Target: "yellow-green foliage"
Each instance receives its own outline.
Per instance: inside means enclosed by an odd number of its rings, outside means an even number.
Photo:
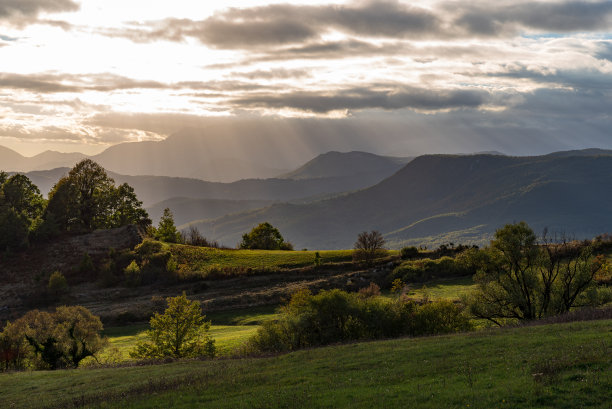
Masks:
[[[63,293],[68,291],[68,284],[66,278],[60,271],[56,271],[51,274],[48,284],[48,289],[53,293],[58,294]]]
[[[182,296],[166,298],[168,305],[163,314],[156,313],[150,320],[151,329],[148,333],[148,341],[138,342],[134,350],[130,355],[135,358],[158,358],[171,357],[175,358],[208,356],[212,357],[215,353],[214,340],[209,337],[210,322],[205,321],[205,317],[202,313],[200,302],[188,300],[184,292]]]
[[[316,255],[315,251],[254,250],[241,250],[208,248],[180,245],[170,245],[170,251],[178,265],[179,272],[186,275],[202,273],[206,276],[212,267],[221,271],[227,268],[229,273],[235,268],[259,270],[293,268],[303,267],[312,265]],[[318,251],[321,264],[352,261],[352,250],[338,250],[336,251]]]
[[[471,328],[468,318],[463,314],[460,306],[448,301],[439,301],[420,305],[403,297],[391,299],[382,297],[363,297],[356,293],[349,293],[335,289],[313,295],[307,290],[302,290],[295,293],[287,305],[283,307],[281,316],[277,321],[264,323],[255,336],[250,340],[249,345],[253,352],[276,352],[293,350],[339,342],[406,336],[413,336],[454,332],[467,330]]]
[[[445,256],[438,259],[433,259],[427,258],[416,260],[410,260],[404,262],[394,270],[391,276],[392,279],[401,278],[405,283],[416,282],[422,282],[437,278],[452,277],[467,275],[471,273],[462,263],[453,258]]]

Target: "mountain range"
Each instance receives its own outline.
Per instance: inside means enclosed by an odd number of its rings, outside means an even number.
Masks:
[[[588,150],[531,157],[513,157],[494,155],[427,155],[416,158],[390,177],[369,188],[325,200],[302,204],[274,204],[266,208],[223,217],[218,219],[193,223],[208,237],[230,245],[237,243],[241,235],[262,221],[268,221],[278,228],[284,236],[298,248],[315,248],[320,249],[351,248],[358,232],[375,229],[383,233],[390,247],[424,243],[437,244],[444,242],[483,244],[489,240],[496,229],[507,223],[523,220],[527,222],[538,232],[547,227],[549,231],[580,238],[589,237],[612,230],[612,161],[612,151]]]
[[[291,129],[286,129],[287,135],[280,134],[278,129],[267,132],[263,129],[249,131],[248,124],[243,124],[243,132],[230,133],[227,128],[217,129],[212,126],[204,130],[187,128],[171,135],[164,140],[121,143],[110,147],[98,154],[89,157],[110,171],[125,175],[147,175],[201,179],[206,181],[227,183],[245,179],[291,178],[290,172],[316,156],[343,146],[332,136],[321,135],[314,141],[306,142],[292,134]],[[25,172],[63,167],[71,167],[77,162],[87,156],[79,153],[64,153],[48,151],[32,157],[25,157],[16,152],[4,147],[0,147],[0,169],[7,171]],[[351,173],[343,172],[325,176],[328,172],[322,171],[318,177],[355,176]],[[371,160],[363,151],[361,160]],[[381,172],[386,165],[379,165]],[[381,158],[380,163],[389,162]]]
[[[213,182],[190,178],[159,176],[132,176],[120,174],[111,171],[107,172],[118,184],[127,183],[131,185],[144,205],[152,210],[151,216],[156,219],[158,203],[174,199],[172,208],[178,219],[183,220],[183,213],[195,216],[185,222],[219,216],[216,212],[211,212],[207,209],[216,207],[220,204],[206,200],[225,200],[229,210],[233,211],[250,208],[258,202],[263,206],[275,201],[309,201],[319,198],[368,187],[379,182],[399,170],[409,158],[386,157],[362,152],[331,152],[317,157],[292,172],[294,178],[287,175],[281,178],[257,179],[245,179],[229,183]],[[45,195],[62,176],[68,173],[69,168],[58,168],[47,171],[34,171],[25,173],[41,191]],[[203,210],[196,218],[194,211],[198,208]],[[236,201],[243,202],[230,205],[228,201]],[[354,174],[346,169],[358,169]]]

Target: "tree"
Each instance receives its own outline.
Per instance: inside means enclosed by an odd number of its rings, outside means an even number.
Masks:
[[[241,243],[239,244],[239,248],[244,249],[278,250],[293,250],[292,244],[284,241],[284,239],[278,229],[274,227],[268,222],[264,222],[253,228],[251,232],[243,234]]]
[[[579,295],[591,285],[594,275],[601,268],[602,260],[592,256],[592,249],[584,243],[570,242],[552,243],[544,239],[544,243],[538,244],[535,234],[525,222],[507,225],[497,231],[490,247],[483,250],[471,250],[465,262],[479,268],[473,279],[479,287],[467,300],[472,313],[477,317],[489,320],[499,325],[506,319],[531,320],[566,312],[575,305]]]
[[[38,366],[42,368],[54,369],[70,367],[76,368],[82,360],[99,352],[105,345],[105,340],[100,336],[103,326],[99,318],[83,306],[57,307],[54,313],[35,310],[28,312],[14,323],[21,331],[21,335],[31,347],[32,352],[40,361]]]
[[[72,231],[89,231],[94,229],[119,227],[129,224],[138,224],[142,226],[148,226],[151,222],[146,212],[142,207],[142,203],[138,200],[132,187],[124,183],[116,188],[113,180],[100,165],[89,159],[85,159],[70,170],[69,174],[58,181],[49,194],[49,200],[44,217],[44,221],[40,228],[40,236],[45,238],[59,232]]]
[[[148,332],[149,341],[139,342],[130,354],[133,358],[156,358],[171,357],[176,358],[208,356],[213,358],[215,351],[214,340],[209,337],[208,333],[210,326],[210,322],[205,321],[205,317],[202,313],[199,301],[190,301],[183,292],[183,295],[166,299],[168,306],[163,314],[156,313],[150,320],[151,328]]]
[[[177,230],[175,226],[173,215],[169,208],[165,208],[162,216],[159,223],[156,233],[156,238],[161,241],[166,242],[172,243],[176,243],[181,241],[181,235]]]
[[[152,223],[147,213],[142,207],[142,202],[138,200],[134,190],[129,184],[125,183],[113,190],[110,199],[110,209],[107,225],[110,228],[124,226],[130,224],[134,224],[146,227]]]
[[[114,186],[114,180],[107,175],[105,170],[98,164],[90,159],[85,159],[73,166],[68,175],[68,179],[76,195],[73,199],[77,202],[77,222],[82,225],[85,229],[90,230],[101,227],[105,223],[102,219],[108,217],[109,200],[113,192]]]
[[[20,174],[16,174],[7,179],[2,185],[2,190],[4,195],[4,199],[10,207],[12,207],[17,213],[25,216],[28,220],[32,221],[42,216],[42,213],[45,205],[45,201],[37,186],[35,186],[27,176]]]
[[[7,250],[18,249],[28,245],[31,231],[40,221],[45,203],[45,201],[40,193],[39,189],[24,175],[18,174],[8,177],[4,172],[0,176],[0,250]]]
[[[354,252],[353,256],[354,260],[369,263],[376,258],[385,256],[387,252],[383,247],[385,243],[385,241],[382,235],[379,231],[373,230],[370,232],[365,231],[359,234],[354,245]]]

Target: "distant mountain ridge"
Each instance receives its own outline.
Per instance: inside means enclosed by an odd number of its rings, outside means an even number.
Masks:
[[[80,153],[64,153],[53,151],[46,151],[32,157],[26,157],[6,147],[0,146],[0,170],[8,171],[23,172],[42,170],[48,170],[60,167],[71,167],[79,161],[87,156]]]
[[[353,151],[344,153],[336,151],[332,151],[319,155],[294,171],[279,176],[279,178],[300,180],[301,179],[307,179],[333,177],[344,177],[361,175],[368,177],[378,178],[381,180],[391,175],[400,169],[413,158],[391,157],[377,155],[370,153],[357,151]]]
[[[445,241],[483,243],[487,241],[495,229],[509,222],[525,220],[538,232],[547,227],[552,231],[562,232],[579,237],[589,237],[612,230],[612,156],[610,151],[591,154],[580,151],[576,154],[558,154],[530,157],[513,157],[493,155],[427,155],[416,158],[392,176],[372,187],[331,199],[303,205],[287,204],[275,204],[267,208],[224,217],[217,220],[197,223],[201,231],[212,238],[225,243],[236,243],[240,235],[261,221],[268,221],[280,229],[284,236],[300,248],[350,248],[359,232],[374,229],[380,230],[394,247],[422,242],[438,242]]]

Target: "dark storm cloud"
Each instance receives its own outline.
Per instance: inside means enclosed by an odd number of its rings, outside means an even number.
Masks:
[[[448,7],[454,5],[459,6],[458,13],[459,17],[455,20],[458,25],[466,29],[468,33],[491,36],[502,34],[507,31],[516,31],[521,28],[525,28],[554,33],[567,32],[606,30],[612,28],[612,1],[599,1],[523,2],[497,2],[493,4],[489,1],[454,3],[448,3]]]
[[[304,6],[284,4],[244,9],[232,9],[215,15],[205,20],[197,21],[186,19],[170,19],[144,24],[133,24],[129,29],[101,32],[106,35],[126,37],[137,42],[144,42],[160,40],[183,41],[190,36],[212,47],[229,49],[238,48],[250,49],[265,46],[300,43],[319,39],[321,35],[333,29],[352,34],[376,37],[418,37],[437,30],[439,19],[427,10],[403,5],[395,1],[379,1],[347,6],[326,5],[322,6]]]
[[[25,25],[29,23],[35,22],[40,14],[46,12],[58,12],[75,11],[79,9],[79,4],[72,0],[0,0],[0,20],[6,20],[11,24],[19,26]],[[46,21],[47,23],[62,24],[66,23],[54,21]]]
[[[491,99],[488,92],[477,90],[435,90],[405,87],[394,90],[378,90],[367,88],[357,88],[335,92],[330,94],[325,92],[308,92],[300,91],[281,94],[270,94],[250,95],[230,101],[238,106],[245,107],[276,108],[276,109],[289,108],[316,113],[325,113],[336,110],[352,110],[375,109],[395,110],[405,108],[428,111],[464,108],[477,108],[487,103]]]
[[[546,87],[551,84],[560,85],[577,89],[612,89],[612,74],[593,69],[587,69],[585,68],[577,70],[561,69],[550,72],[546,72],[540,71],[523,66],[519,67],[513,67],[504,72],[486,74],[492,77],[500,77],[531,80],[540,85]]]
[[[284,4],[242,9],[229,9],[204,20],[170,19],[145,23],[132,23],[129,28],[118,30],[108,30],[102,34],[129,38],[137,42],[147,42],[159,40],[184,41],[188,38],[194,38],[211,47],[227,49],[262,49],[266,47],[302,44],[304,54],[312,53],[333,52],[333,44],[327,44],[328,48],[308,51],[308,47],[321,47],[321,36],[335,29],[351,36],[405,40],[467,38],[471,37],[516,35],[525,30],[557,33],[605,30],[612,28],[612,1],[564,1],[554,2],[508,1],[446,2],[435,5],[432,10],[405,5],[397,1],[370,1],[343,5],[325,5],[309,6]]]

